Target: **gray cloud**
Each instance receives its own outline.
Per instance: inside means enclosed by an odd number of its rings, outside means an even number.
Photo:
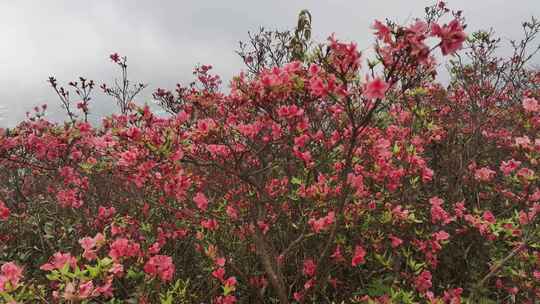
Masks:
[[[116,73],[115,67],[107,62],[108,53],[117,52],[128,56],[132,78],[151,84],[140,101],[150,101],[150,93],[154,87],[173,87],[176,82],[190,82],[192,67],[198,63],[213,64],[217,73],[228,79],[243,67],[234,52],[239,40],[245,39],[248,30],[256,30],[259,26],[284,29],[294,27],[298,12],[306,7],[313,14],[314,38],[321,41],[334,31],[340,39],[357,41],[361,49],[369,47],[372,41],[370,26],[374,19],[390,18],[402,22],[421,15],[425,6],[434,2],[415,0],[404,1],[380,0],[349,1],[341,0],[313,1],[288,0],[284,1],[137,1],[133,0],[111,1],[18,1],[0,0],[0,105],[5,108],[0,125],[12,126],[24,117],[24,112],[39,104],[49,103],[51,117],[60,118],[61,114],[56,97],[45,81],[52,74],[62,83],[83,75],[98,81],[110,82]],[[540,16],[539,0],[485,0],[481,1],[449,0],[450,7],[463,9],[471,30],[494,27],[502,38],[520,38],[520,22],[532,16]],[[109,100],[97,93],[97,117],[115,109]]]

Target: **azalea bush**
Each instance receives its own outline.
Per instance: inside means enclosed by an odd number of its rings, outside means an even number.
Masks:
[[[290,32],[260,30],[237,50],[247,68],[232,79],[226,94],[221,87],[221,80],[207,64],[195,68],[195,82],[172,90],[156,89],[154,99],[169,115],[158,115],[148,106],[137,106],[133,101],[145,84],[132,85],[127,78],[127,59],[113,53],[109,59],[123,71],[117,86],[100,85],[101,90],[118,104],[120,111],[94,126],[88,122],[95,82],[82,78],[64,88],[52,76],[49,80],[67,114],[66,123],[53,123],[45,118],[46,107],[37,108],[24,122],[0,135],[0,297],[7,303],[434,303],[533,303],[540,298],[540,168],[540,72],[528,66],[538,49],[534,44],[540,25],[536,20],[523,23],[524,39],[511,43],[512,56],[498,57],[499,40],[489,31],[467,33],[464,17],[441,2],[426,9],[426,16],[403,26],[390,21],[375,21],[373,56],[363,56],[354,42],[343,42],[332,34],[324,44],[311,41],[311,15],[302,11],[296,29]],[[449,67],[450,81],[446,85],[437,80],[441,61]]]

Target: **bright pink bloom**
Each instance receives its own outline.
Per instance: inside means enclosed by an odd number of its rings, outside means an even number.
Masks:
[[[512,159],[508,161],[503,161],[500,166],[500,170],[502,171],[505,176],[507,176],[512,172],[516,170],[521,164],[521,162],[520,161],[516,161],[513,159]]]
[[[79,243],[84,250],[89,250],[93,249],[96,245],[96,240],[95,242],[94,238],[89,237],[85,237],[81,239],[80,238]]]
[[[386,90],[388,89],[389,85],[383,80],[379,78],[376,78],[369,82],[368,82],[363,93],[364,96],[369,99],[381,99],[385,97]]]
[[[101,295],[107,298],[111,298],[113,296],[112,279],[109,279],[102,285],[95,288],[95,293],[99,295]]]
[[[94,286],[92,281],[91,280],[84,283],[81,283],[79,286],[79,290],[78,294],[79,298],[84,299],[85,299],[89,298],[94,290]]]
[[[316,269],[317,267],[313,259],[306,259],[303,264],[303,274],[308,277],[311,277],[315,275]]]
[[[416,278],[415,283],[415,285],[418,291],[423,293],[432,287],[432,281],[431,283],[432,276],[430,272],[431,271],[425,270],[420,273],[420,275]]]
[[[354,267],[360,264],[364,264],[365,262],[365,260],[366,252],[362,246],[358,245],[356,245],[355,248],[354,253],[351,264]]]
[[[120,158],[119,157],[118,164],[119,166],[128,167],[133,166],[136,162],[138,157],[138,153],[137,150],[129,150],[119,154]]]
[[[391,241],[391,246],[394,248],[396,248],[400,246],[403,242],[403,240],[393,235],[390,235],[389,238]]]
[[[130,241],[124,238],[119,238],[112,243],[110,247],[109,255],[112,259],[116,261],[123,257],[135,257],[141,254],[140,250],[140,246],[138,243]]]
[[[202,220],[201,222],[201,226],[206,229],[211,230],[216,230],[219,226],[218,221],[214,219],[211,219],[207,220]]]
[[[150,258],[147,262],[144,267],[144,271],[148,274],[152,276],[157,276],[162,280],[160,281],[166,282],[171,281],[174,275],[175,271],[175,267],[172,261],[171,257],[163,255],[157,255]]]
[[[483,215],[483,219],[489,223],[492,224],[494,224],[496,221],[495,217],[492,212],[488,210],[489,211],[484,211]]]
[[[372,27],[372,28],[376,30],[375,36],[376,34],[377,38],[378,39],[379,39],[386,43],[392,42],[391,41],[391,33],[390,28],[385,25],[376,19]]]
[[[232,276],[233,277],[230,277],[224,281],[224,285],[228,287],[229,288],[233,288],[235,285],[236,287],[237,281],[236,277]]]
[[[334,223],[335,219],[335,212],[331,211],[324,217],[314,220],[316,219],[310,219],[308,222],[309,224],[312,228],[315,233],[319,233],[327,229]]]
[[[4,202],[0,200],[0,220],[3,221],[4,221],[8,219],[10,215],[10,211],[6,206]]]
[[[438,222],[445,224],[451,223],[452,219],[448,213],[442,208],[443,200],[437,197],[432,197],[429,201],[431,205],[431,213],[432,223],[435,223],[434,224]]]
[[[4,290],[5,286],[5,283],[9,282],[11,287],[15,287],[19,282],[23,276],[22,275],[22,268],[18,266],[14,263],[13,262],[9,262],[4,264],[3,264],[0,269],[0,291]]]
[[[529,137],[525,135],[525,136],[520,137],[516,137],[515,140],[515,144],[523,148],[528,148],[531,143],[531,141]]]
[[[526,112],[536,112],[540,111],[540,107],[539,103],[536,99],[532,98],[524,98],[522,102],[522,105]]]
[[[319,76],[315,76],[310,79],[309,84],[310,89],[313,95],[318,97],[325,96],[328,92],[328,91],[322,79]]]
[[[88,260],[93,260],[97,258],[96,250],[94,249],[96,245],[96,242],[94,238],[89,237],[85,237],[81,239],[80,238],[79,243],[84,250],[83,255],[84,258]]]
[[[225,296],[221,296],[217,297],[215,303],[218,304],[235,304],[237,301],[236,297],[233,295],[227,295]]]
[[[525,180],[530,180],[535,177],[533,176],[535,175],[534,171],[528,168],[522,168],[517,172],[517,176]]]
[[[222,267],[219,267],[212,272],[212,276],[222,282],[224,281],[225,271],[226,270]]]
[[[434,233],[433,232],[433,237],[435,241],[440,242],[438,241],[443,241],[447,240],[450,236],[447,232],[443,231],[439,231]]]
[[[112,267],[107,271],[115,276],[120,277],[123,275],[124,268],[122,264],[118,263],[113,263]]]
[[[456,18],[447,25],[441,26],[435,23],[432,26],[431,30],[433,35],[439,37],[441,40],[441,50],[443,55],[451,54],[460,49],[467,36],[463,30],[463,27]]]
[[[44,264],[40,267],[41,270],[50,271],[56,269],[61,269],[67,264],[71,265],[70,266],[70,267],[75,268],[77,264],[77,261],[75,257],[72,257],[70,253],[68,253],[56,252],[53,256],[52,260],[48,263]]]
[[[203,211],[206,211],[208,206],[208,200],[204,194],[200,192],[198,192],[193,199],[193,200],[199,209]]]
[[[475,179],[479,181],[486,182],[491,181],[494,177],[496,173],[496,172],[487,167],[483,167],[481,168],[476,170],[474,175]]]

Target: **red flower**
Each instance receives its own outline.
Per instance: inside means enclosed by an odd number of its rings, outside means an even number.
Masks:
[[[56,252],[53,256],[52,260],[48,263],[44,264],[40,267],[41,270],[50,271],[56,269],[61,269],[67,264],[71,265],[70,266],[70,267],[75,268],[77,264],[77,261],[75,257],[72,257],[70,253],[68,253]]]
[[[389,86],[385,81],[379,78],[376,78],[371,81],[367,83],[366,87],[363,93],[364,96],[369,99],[381,99],[385,97],[385,93]]]
[[[432,286],[432,281],[431,283],[432,276],[430,272],[426,270],[425,270],[416,278],[415,283],[416,287],[419,292],[424,292],[431,288]]]
[[[122,257],[135,257],[140,255],[140,245],[127,239],[123,238],[119,238],[112,243],[110,247],[109,255],[112,259],[116,261]]]
[[[474,176],[476,180],[484,182],[487,182],[493,179],[496,173],[496,172],[486,167],[481,168],[476,170]]]
[[[376,34],[377,38],[378,39],[382,40],[386,43],[391,43],[391,32],[389,28],[378,20],[377,19],[374,23],[372,28],[376,30],[375,36]]]
[[[394,248],[396,248],[400,246],[403,242],[403,240],[393,235],[390,235],[389,238],[391,241],[391,246]]]
[[[537,100],[533,98],[526,98],[522,100],[522,105],[526,112],[536,112],[540,111],[540,106]]]
[[[441,26],[435,23],[432,26],[431,31],[433,35],[439,37],[441,40],[441,50],[443,55],[451,54],[460,49],[467,36],[464,32],[462,26],[456,18],[447,25]]]
[[[144,271],[148,274],[155,277],[159,277],[163,282],[167,282],[172,280],[175,271],[175,267],[172,261],[171,257],[163,255],[157,255],[150,258],[147,262],[144,267]]]
[[[197,207],[203,211],[206,211],[208,206],[208,201],[206,197],[203,193],[199,192],[198,192],[193,199],[193,200],[197,206]]]
[[[8,219],[10,215],[10,210],[8,209],[3,201],[0,201],[0,220],[4,221]]]
[[[303,268],[303,274],[309,277],[311,277],[315,275],[316,271],[316,265],[313,259],[308,259],[304,261]]]
[[[0,293],[5,287],[5,283],[9,282],[11,287],[15,287],[19,282],[22,277],[22,268],[18,266],[14,263],[13,262],[9,262],[4,264],[3,264],[0,269]]]
[[[365,258],[366,252],[362,246],[358,245],[357,244],[354,251],[354,255],[352,259],[351,265],[354,267],[358,266],[356,265],[364,264],[365,262]]]

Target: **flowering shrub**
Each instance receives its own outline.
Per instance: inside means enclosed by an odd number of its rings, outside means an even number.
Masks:
[[[540,297],[539,161],[540,157],[540,73],[527,68],[527,45],[540,30],[538,22],[524,23],[525,41],[514,45],[514,55],[508,59],[494,56],[497,41],[484,31],[467,36],[461,12],[450,12],[442,2],[425,10],[428,16],[403,26],[390,22],[375,22],[375,58],[364,58],[354,43],[343,42],[332,35],[325,44],[309,44],[311,17],[302,11],[296,32],[253,36],[253,49],[244,46],[239,52],[249,69],[232,79],[229,94],[220,91],[220,77],[211,74],[210,65],[195,68],[196,82],[187,87],[179,85],[174,93],[158,88],[153,97],[172,115],[165,117],[154,114],[148,106],[137,107],[130,101],[145,85],[126,91],[102,85],[104,92],[116,99],[122,114],[105,117],[98,127],[86,122],[91,99],[78,83],[69,83],[83,99],[80,116],[72,108],[66,90],[50,79],[71,119],[60,125],[44,119],[43,108],[37,108],[35,115],[0,136],[0,260],[0,294],[6,302],[45,301],[52,303],[209,303],[471,303],[532,303]],[[449,57],[451,81],[447,88],[436,81],[436,53]],[[126,72],[126,58],[113,53],[110,58]],[[82,85],[90,91],[95,84],[84,79]],[[282,44],[271,43],[276,36]],[[264,52],[277,47],[280,52]]]

